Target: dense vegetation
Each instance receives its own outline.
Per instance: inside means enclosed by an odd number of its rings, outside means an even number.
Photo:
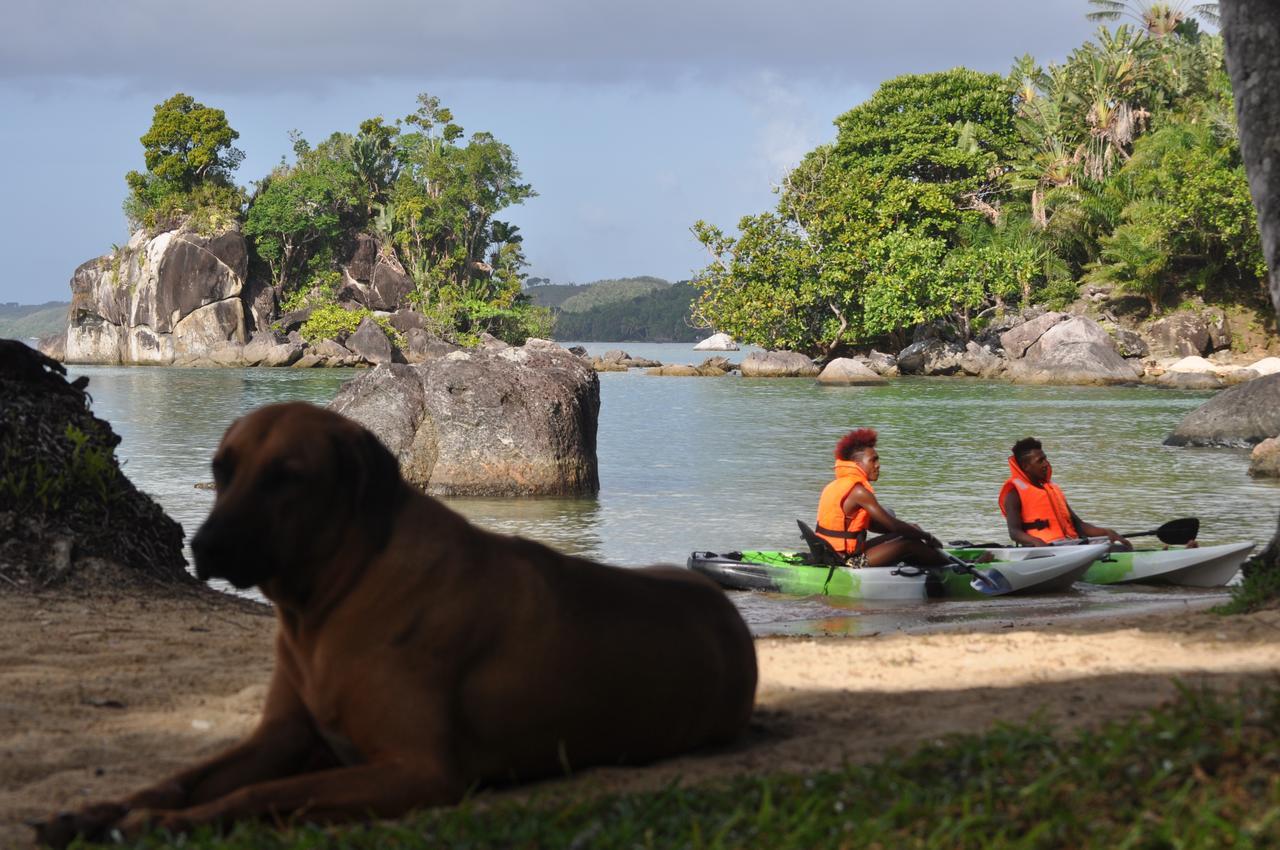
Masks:
[[[1233,303],[1263,303],[1266,272],[1240,154],[1221,37],[1206,34],[1178,4],[1093,0],[1094,17],[1113,18],[1129,12],[1141,25],[1101,29],[1062,64],[1041,65],[1028,55],[1017,60],[1007,77],[961,69],[889,79],[867,102],[836,118],[837,138],[809,153],[785,179],[775,211],[741,219],[736,236],[700,220],[693,231],[714,257],[699,277],[703,290],[695,318],[746,342],[829,357],[845,348],[883,338],[898,339],[918,323],[944,319],[967,336],[977,315],[1007,306],[1072,300],[1081,282],[1103,283],[1144,297],[1154,312],[1192,295]],[[1213,9],[1196,5],[1193,13],[1211,17]]]
[[[284,308],[333,305],[341,276],[339,265],[347,259],[358,234],[368,232],[413,281],[410,303],[425,315],[436,332],[466,340],[485,330],[513,341],[550,332],[550,313],[530,305],[520,291],[525,259],[518,228],[496,217],[505,209],[536,194],[522,179],[513,151],[490,134],[479,131],[464,138],[464,130],[437,98],[420,94],[417,111],[391,124],[378,117],[367,119],[354,133],[336,132],[316,146],[294,133],[292,162],[284,162],[256,183],[251,197],[231,181],[244,155],[231,145],[238,137],[223,113],[179,93],[156,107],[152,126],[142,138],[147,172],[129,172],[126,213],[134,225],[156,229],[186,221],[206,233],[239,222],[253,252],[255,272],[269,277]]]
[[[1188,691],[1171,707],[1067,737],[1034,725],[997,726],[992,732],[926,744],[915,754],[808,776],[774,775],[737,779],[717,786],[669,788],[659,792],[553,803],[460,807],[421,814],[401,822],[325,831],[314,827],[279,833],[269,826],[243,824],[227,837],[199,836],[182,844],[193,850],[357,850],[361,848],[742,848],[1052,848],[1065,847],[1198,848],[1274,846],[1280,839],[1280,787],[1274,778],[1280,754],[1280,694],[1273,689],[1226,698]],[[171,846],[160,836],[137,843],[139,849]]]
[[[526,293],[534,304],[555,310],[554,339],[573,341],[615,341],[692,342],[705,335],[691,324],[691,306],[699,293],[687,281],[672,285],[659,277],[641,276],[632,278],[610,279],[582,285],[554,284],[539,278],[530,280]]]
[[[0,338],[26,339],[40,337],[65,331],[66,327],[69,304],[65,302],[50,301],[39,305],[21,305],[14,303],[0,304]]]

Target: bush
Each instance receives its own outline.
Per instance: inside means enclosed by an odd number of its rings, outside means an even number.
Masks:
[[[401,334],[391,326],[387,317],[373,315],[371,311],[365,308],[347,310],[336,304],[327,304],[316,309],[301,327],[299,332],[306,341],[313,344],[324,339],[332,339],[339,342],[345,341],[359,326],[366,317],[372,317],[396,347],[403,348],[404,340]]]

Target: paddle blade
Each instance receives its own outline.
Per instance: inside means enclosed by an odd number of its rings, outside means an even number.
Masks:
[[[1006,594],[1013,591],[1013,587],[1005,576],[997,569],[972,569],[973,578],[970,584],[976,590],[988,596],[994,596]]]
[[[1198,533],[1200,521],[1195,516],[1171,521],[1161,526],[1156,532],[1157,538],[1162,542],[1169,545],[1183,545],[1195,539]]]

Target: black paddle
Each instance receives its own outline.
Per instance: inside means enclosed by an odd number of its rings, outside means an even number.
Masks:
[[[1120,535],[1127,539],[1135,537],[1150,536],[1154,535],[1162,542],[1168,545],[1183,545],[1195,539],[1199,529],[1199,519],[1195,517],[1189,517],[1173,520],[1165,523],[1156,529],[1135,533]],[[949,545],[958,548],[1003,548],[1006,544],[992,543],[974,544],[964,540],[952,541]],[[1071,543],[1077,542],[1071,539]]]
[[[1198,533],[1200,522],[1195,516],[1173,520],[1165,523],[1156,529],[1130,534],[1122,534],[1124,538],[1129,538],[1154,535],[1162,542],[1169,545],[1183,545],[1195,539]]]

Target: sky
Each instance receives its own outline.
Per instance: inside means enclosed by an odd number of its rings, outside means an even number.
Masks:
[[[359,4],[320,0],[8,0],[0,33],[0,166],[5,190],[0,209],[0,301],[31,304],[70,298],[69,280],[76,266],[129,240],[122,211],[125,172],[143,169],[140,137],[149,127],[155,105],[180,91],[225,112],[245,155],[236,180],[247,187],[291,153],[289,132],[295,129],[314,142],[378,114],[391,121],[413,112],[420,91],[437,96],[467,132],[489,131],[512,148],[537,196],[499,216],[521,227],[531,275],[569,284],[641,274],[687,280],[708,259],[689,229],[700,218],[731,231],[741,217],[773,207],[773,188],[810,148],[834,138],[833,119],[867,98],[887,78],[963,66],[1005,74],[1015,56],[1030,53],[1042,62],[1060,61],[1094,31],[1087,0],[788,0],[650,0],[623,4],[604,0],[463,0],[450,4],[420,0],[367,0]]]

